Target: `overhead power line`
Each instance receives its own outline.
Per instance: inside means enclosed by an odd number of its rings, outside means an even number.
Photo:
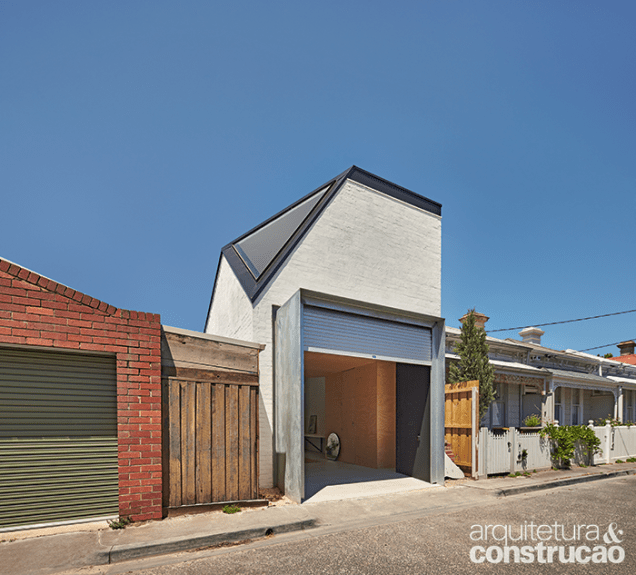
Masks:
[[[616,345],[625,341],[630,341],[628,340],[621,340],[621,341],[603,345],[585,349],[579,351],[585,352],[586,351],[590,351]],[[632,339],[636,339],[636,338],[630,338]]]
[[[599,315],[575,319],[560,321],[522,326],[503,329],[487,330],[487,333],[491,333],[509,331],[519,330],[524,329],[531,327],[540,327],[547,326],[570,323],[584,321],[594,319],[625,314],[631,313],[635,313],[636,309],[630,310]],[[613,345],[612,343],[607,345]],[[591,349],[597,349],[596,347]],[[607,347],[605,346],[599,346],[602,347]]]

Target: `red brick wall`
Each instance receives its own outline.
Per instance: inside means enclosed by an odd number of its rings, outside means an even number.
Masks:
[[[117,393],[119,461],[119,503],[120,515],[139,520],[162,518],[161,423],[161,328],[159,315],[118,309],[4,260],[0,259],[0,344],[80,350],[117,354]]]

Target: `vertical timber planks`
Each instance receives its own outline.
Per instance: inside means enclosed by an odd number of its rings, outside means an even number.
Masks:
[[[206,383],[196,383],[197,394],[196,399],[196,496],[196,502],[200,504],[212,501],[211,436],[211,385]]]
[[[164,515],[177,515],[197,510],[208,510],[210,504],[253,499],[258,498],[258,449],[259,355],[262,345],[162,325],[161,343],[162,419],[162,500]]]
[[[478,404],[479,381],[471,381],[445,385],[445,440],[450,446],[456,458],[455,462],[467,476],[474,475],[476,467],[476,452],[475,445],[477,441],[477,427],[474,413],[474,409]],[[476,395],[472,389],[477,389]]]
[[[196,503],[195,470],[196,439],[195,410],[195,403],[196,385],[189,382],[183,382],[181,389],[181,425],[182,435],[181,439],[182,447],[182,498],[183,504],[191,505]]]
[[[212,389],[213,400],[212,401],[212,501],[226,501],[226,475],[225,471],[226,465],[225,420],[225,386],[221,385],[214,385]]]
[[[230,385],[226,387],[226,482],[226,492],[228,501],[238,500],[239,466],[239,459],[238,414],[238,386],[234,385]]]
[[[164,409],[165,467],[166,484],[164,494],[164,505],[168,508],[253,499],[258,498],[258,387],[254,384],[230,384],[167,378],[164,382],[163,405]]]
[[[251,499],[250,478],[250,453],[251,449],[250,442],[250,390],[248,386],[241,386],[239,390],[239,402],[238,406],[239,416],[237,420],[238,426],[237,432],[239,444],[238,455],[239,474],[238,475],[238,499]]]
[[[258,448],[259,444],[258,439],[258,403],[259,399],[257,387],[250,387],[250,442],[253,447],[251,454],[251,478],[250,485],[252,497],[254,499],[258,498],[258,482],[259,472],[258,463],[259,457]]]
[[[169,494],[168,499],[170,507],[180,506],[182,504],[181,499],[181,429],[180,384],[178,381],[169,381],[168,388],[169,417],[167,438],[169,447],[168,462],[169,460],[168,474],[169,486]]]

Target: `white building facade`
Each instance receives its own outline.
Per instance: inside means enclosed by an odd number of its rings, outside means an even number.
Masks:
[[[260,357],[260,485],[267,488],[277,483],[297,499],[302,499],[302,463],[304,415],[303,404],[306,354],[320,352],[321,359],[330,355],[419,365],[429,373],[426,409],[426,464],[415,464],[415,472],[434,482],[443,482],[443,433],[444,325],[441,314],[441,205],[355,167],[353,167],[222,249],[205,329],[206,333],[259,342],[266,346]],[[390,349],[392,328],[404,339],[406,349],[412,344],[412,352]],[[326,327],[312,335],[304,324],[311,318]],[[292,363],[293,377],[302,382],[277,381]],[[364,331],[378,330],[378,336],[365,342]],[[297,308],[281,319],[288,309]],[[293,341],[289,348],[286,333]]]

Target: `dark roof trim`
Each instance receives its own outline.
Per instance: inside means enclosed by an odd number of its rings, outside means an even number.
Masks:
[[[347,177],[352,180],[410,204],[441,217],[441,204],[413,192],[359,168],[354,166],[349,170],[350,174]]]
[[[337,193],[347,179],[354,181],[433,214],[441,217],[441,204],[433,201],[357,167],[353,166],[326,183],[318,187],[292,204],[242,235],[222,248],[220,255],[224,256],[250,300],[254,302],[267,285]],[[237,250],[235,244],[275,220],[288,211],[294,208],[325,187],[330,187],[323,197],[316,205],[301,224],[284,245],[261,275],[256,279]],[[214,297],[221,260],[219,258],[219,264],[206,320],[206,327]]]

